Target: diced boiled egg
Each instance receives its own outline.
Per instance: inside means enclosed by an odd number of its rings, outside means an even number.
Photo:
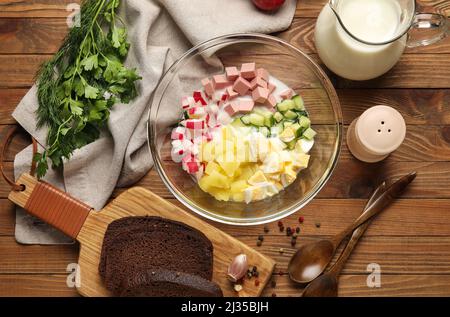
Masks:
[[[269,143],[270,141],[271,151],[277,152],[280,152],[286,149],[287,145],[278,138],[270,138]]]
[[[298,151],[300,151],[306,154],[310,152],[310,151],[314,145],[314,140],[301,139],[297,141],[295,149]]]
[[[283,168],[283,163],[280,158],[279,154],[277,152],[273,152],[268,155],[264,161],[262,166],[263,170],[264,173],[268,173],[269,174],[281,172]]]
[[[288,143],[294,140],[295,138],[295,134],[294,130],[289,127],[288,127],[279,135],[279,139],[284,142],[287,143]]]

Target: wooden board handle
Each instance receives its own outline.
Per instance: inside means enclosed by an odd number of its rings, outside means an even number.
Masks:
[[[34,177],[28,174],[22,174],[16,183],[24,186],[24,191],[12,191],[9,195],[8,199],[28,211],[31,214],[60,230],[72,238],[76,239],[84,223],[92,208],[81,202],[75,199],[68,194],[45,182],[39,181]]]

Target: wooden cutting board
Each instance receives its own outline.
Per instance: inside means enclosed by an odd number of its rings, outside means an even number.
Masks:
[[[157,216],[182,222],[204,233],[212,242],[214,249],[214,260],[213,281],[220,285],[225,297],[252,297],[259,296],[271,277],[275,264],[273,260],[200,219],[141,187],[134,187],[123,193],[100,211],[90,211],[87,215],[76,238],[80,243],[79,263],[81,282],[78,291],[82,296],[110,296],[109,291],[104,286],[98,272],[98,268],[103,240],[107,227],[112,221],[125,217],[134,216]],[[242,253],[247,254],[249,266],[256,265],[259,272],[259,286],[255,286],[255,279],[244,279],[243,288],[238,294],[226,277],[227,268],[236,255]],[[25,190],[21,192],[13,192],[9,195],[9,199],[20,206],[25,207],[38,182],[35,178],[27,174],[22,174],[17,183],[25,185]]]

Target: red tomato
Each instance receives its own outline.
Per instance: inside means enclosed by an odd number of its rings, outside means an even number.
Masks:
[[[257,7],[262,10],[267,11],[273,11],[279,9],[285,2],[285,0],[252,0],[256,7]]]

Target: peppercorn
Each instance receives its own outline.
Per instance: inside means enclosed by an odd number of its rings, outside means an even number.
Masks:
[[[253,275],[253,273],[249,270],[248,269],[247,274],[248,279],[251,279]]]
[[[277,294],[276,293],[272,293],[272,297],[277,297]]]
[[[257,272],[258,268],[257,270],[257,266],[253,266],[252,269],[253,274],[255,272]]]
[[[295,246],[297,241],[295,241],[297,240],[293,238],[292,240],[291,238],[291,246],[294,247]]]
[[[286,230],[286,234],[287,236],[291,236],[293,232],[292,233],[292,228],[290,227],[289,226]]]
[[[262,245],[262,241],[261,240],[257,240],[257,243],[256,243],[258,247]]]
[[[278,227],[282,227],[283,225],[282,221],[278,221]]]
[[[296,229],[296,233],[300,233],[300,227],[297,227]]]
[[[264,241],[264,236],[263,235],[259,235],[258,238],[258,240],[263,241]]]
[[[318,222],[315,224],[316,228],[320,228],[321,227],[321,223],[319,222]]]
[[[268,226],[264,226],[264,231],[265,233],[269,233],[269,227]]]
[[[303,223],[304,221],[304,217],[302,216],[300,216],[298,220],[299,220],[299,223]]]
[[[279,226],[280,232],[282,232],[284,231],[284,227],[282,225],[280,228]]]
[[[253,271],[253,276],[258,277],[259,277],[259,273],[260,272],[256,271],[254,273]]]

